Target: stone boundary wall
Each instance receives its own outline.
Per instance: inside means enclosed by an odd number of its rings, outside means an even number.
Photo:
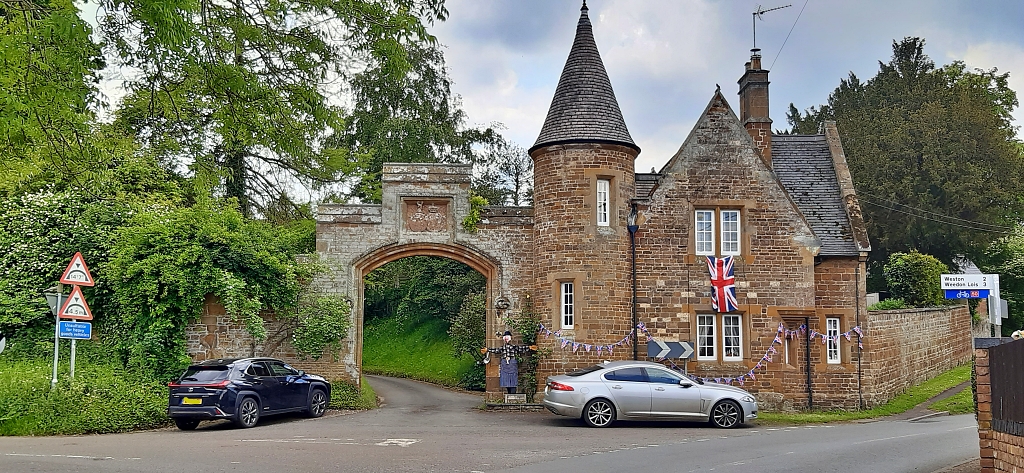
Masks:
[[[323,376],[331,381],[340,380],[352,381],[346,376],[344,364],[327,353],[318,360],[307,359],[302,361],[290,343],[291,329],[281,322],[276,320],[273,313],[267,312],[262,314],[266,325],[268,338],[259,343],[249,335],[244,326],[227,315],[224,307],[215,295],[206,295],[200,321],[187,328],[186,335],[188,353],[193,362],[221,358],[237,358],[257,356],[266,356],[280,359],[299,369]]]
[[[863,377],[863,394],[866,407],[872,407],[886,402],[912,386],[969,361],[972,354],[972,335],[971,316],[966,305],[947,307],[876,311],[868,311],[862,326],[865,331]]]
[[[991,379],[989,369],[990,361],[988,343],[977,343],[979,347],[974,349],[974,373],[976,381],[977,414],[981,463],[981,471],[985,473],[1006,472],[1024,472],[1024,437],[996,431],[992,429],[993,414],[992,409]],[[992,342],[997,345],[1001,339],[979,339],[979,342]]]

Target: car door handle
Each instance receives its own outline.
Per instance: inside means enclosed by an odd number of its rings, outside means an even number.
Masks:
[[[622,389],[622,386],[620,385],[614,385],[613,384],[612,389]]]
[[[655,387],[657,388],[653,388],[657,391],[665,391],[665,388],[661,387]]]

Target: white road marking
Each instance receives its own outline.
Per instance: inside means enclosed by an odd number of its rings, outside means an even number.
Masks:
[[[385,441],[377,443],[374,445],[383,446],[396,446],[407,447],[411,445],[420,441],[420,439],[386,439]]]
[[[128,457],[128,458],[103,457],[82,455],[45,454],[31,454],[9,453],[5,453],[5,456],[30,457],[67,458],[97,460],[140,460],[141,458]]]

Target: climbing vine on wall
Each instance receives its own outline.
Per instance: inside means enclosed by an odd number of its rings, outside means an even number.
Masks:
[[[189,208],[181,208],[161,213],[148,212],[137,216],[131,225],[122,229],[112,253],[109,273],[113,278],[117,322],[113,324],[119,349],[127,366],[149,372],[163,379],[175,379],[189,362],[185,333],[187,326],[199,320],[203,303],[208,294],[218,295],[230,317],[244,325],[253,339],[262,340],[268,335],[260,311],[268,309],[292,320],[294,326],[293,345],[304,355],[318,356],[326,349],[337,350],[340,338],[347,332],[348,308],[344,302],[321,299],[303,300],[304,281],[312,281],[318,264],[297,262],[296,255],[308,249],[303,246],[313,226],[273,227],[263,222],[245,219],[236,207],[229,203],[207,203]]]

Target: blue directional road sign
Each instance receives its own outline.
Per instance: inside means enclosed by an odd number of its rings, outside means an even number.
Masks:
[[[65,339],[91,339],[91,323],[84,322],[59,321],[59,337]]]
[[[968,299],[987,298],[990,293],[990,289],[945,289],[945,299]]]
[[[648,357],[657,359],[674,358],[691,358],[694,352],[692,345],[687,342],[648,340],[647,345],[648,353]]]

